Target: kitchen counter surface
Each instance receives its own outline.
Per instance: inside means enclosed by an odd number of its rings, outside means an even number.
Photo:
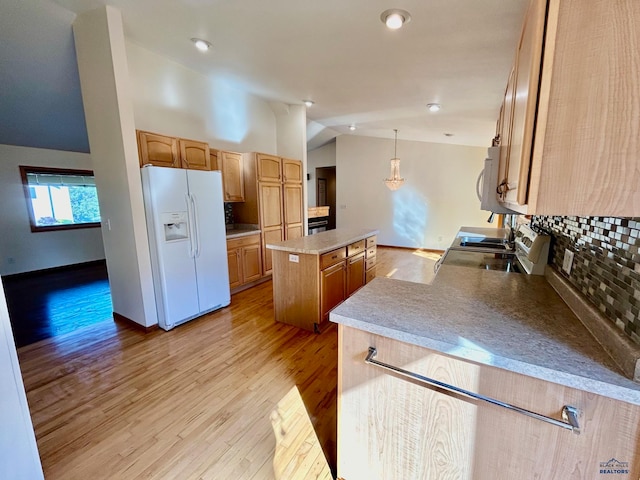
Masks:
[[[331,312],[330,321],[408,343],[421,346],[460,358],[499,368],[640,405],[640,385],[625,377],[612,360],[558,295],[544,277],[443,265],[431,285],[381,278],[376,278]]]
[[[367,229],[340,228],[286,241],[266,244],[267,248],[294,253],[311,254],[322,254],[341,247],[377,234],[379,230]]]
[[[237,227],[230,229],[226,230],[226,236],[227,240],[261,233],[261,231],[259,228],[250,226],[240,226],[242,227]]]

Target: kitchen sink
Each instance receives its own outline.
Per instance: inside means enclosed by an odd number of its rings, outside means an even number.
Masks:
[[[509,247],[508,241],[504,238],[482,237],[472,237],[466,236],[459,238],[459,246],[464,247],[479,247],[484,249],[507,250]]]

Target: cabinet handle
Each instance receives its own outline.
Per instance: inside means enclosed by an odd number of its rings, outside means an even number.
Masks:
[[[546,422],[562,428],[570,430],[576,434],[580,434],[580,427],[578,421],[580,412],[577,408],[567,405],[563,406],[562,413],[563,420],[559,420],[534,412],[476,393],[411,372],[395,366],[374,360],[377,354],[377,350],[373,347],[369,347],[368,353],[365,359],[365,363],[376,366],[425,385],[429,388],[442,391],[442,393],[464,400],[472,399],[479,400],[493,404],[538,420]]]

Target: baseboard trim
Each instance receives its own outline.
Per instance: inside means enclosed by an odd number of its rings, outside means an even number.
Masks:
[[[23,279],[32,277],[36,277],[47,274],[61,272],[83,268],[97,266],[106,266],[106,260],[103,259],[91,261],[54,267],[43,269],[5,275],[1,275],[3,280]]]
[[[149,333],[154,331],[159,330],[159,326],[157,324],[147,327],[140,324],[134,321],[123,315],[113,312],[113,318],[115,322],[128,326],[145,333]]]
[[[272,275],[270,274],[257,280],[240,286],[230,290],[231,295],[238,293],[258,285],[266,282],[272,279]]]

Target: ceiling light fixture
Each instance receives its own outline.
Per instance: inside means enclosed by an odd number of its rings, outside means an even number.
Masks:
[[[212,46],[213,45],[209,42],[205,40],[197,38],[191,38],[191,40],[194,44],[197,49],[203,52],[205,52],[209,50]]]
[[[397,156],[397,134],[398,130],[394,129],[395,134],[394,153],[394,158],[391,159],[390,164],[391,167],[390,178],[384,180],[385,184],[390,190],[394,191],[401,187],[404,182],[404,178],[400,178],[400,160]]]
[[[350,131],[354,131],[356,130],[356,126],[353,124],[352,124],[348,127]]]
[[[441,105],[436,103],[428,103],[427,106],[428,110],[433,113],[437,112],[441,110]]]
[[[308,100],[303,100],[303,102],[307,107],[311,107],[315,102],[311,100],[307,99]]]
[[[380,17],[382,22],[390,29],[395,30],[400,28],[411,20],[411,15],[407,11],[399,9],[390,9],[383,12]]]

